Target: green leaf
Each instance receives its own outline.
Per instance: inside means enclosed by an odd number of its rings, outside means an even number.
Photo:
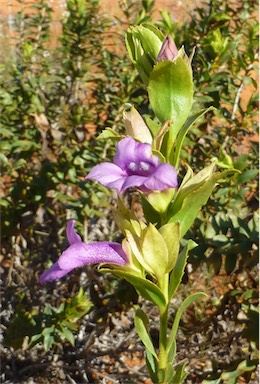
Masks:
[[[193,223],[199,211],[207,202],[217,182],[221,180],[225,181],[225,178],[230,175],[234,174],[237,170],[227,170],[222,173],[218,172],[212,175],[209,173],[212,173],[214,167],[214,163],[200,172],[192,178],[185,184],[183,188],[180,188],[177,195],[168,212],[169,222],[180,222],[180,236],[183,237]]]
[[[151,73],[148,88],[148,93],[151,106],[158,119],[163,123],[168,120],[173,122],[173,123],[169,130],[168,141],[167,145],[171,148],[178,133],[188,116],[192,107],[193,99],[193,87],[192,72],[189,64],[183,57],[179,56],[173,61],[163,61],[156,64]]]
[[[179,325],[180,320],[183,313],[186,308],[196,300],[200,298],[208,296],[204,293],[202,292],[198,292],[189,296],[183,301],[176,314],[175,317],[173,324],[172,329],[170,333],[167,346],[167,350],[169,355],[169,363],[173,363],[175,357],[176,351],[176,336]]]
[[[168,265],[167,272],[171,272],[174,267],[176,263],[178,256],[180,244],[179,227],[179,223],[168,223],[160,228],[159,231],[163,238],[167,246],[168,250]]]
[[[0,153],[0,162],[3,162],[1,163],[5,165],[8,164],[8,158],[2,153]]]
[[[157,373],[158,368],[157,359],[151,354],[149,350],[146,349],[146,365],[147,367],[151,378],[154,383],[158,382]]]
[[[174,377],[174,372],[173,365],[168,363],[163,373],[163,379],[164,381],[162,382],[169,383],[175,383],[177,382],[173,381]]]
[[[47,351],[51,348],[54,343],[54,337],[50,334],[48,334],[44,336],[44,340],[43,344],[44,346],[44,350]]]
[[[101,140],[114,139],[118,139],[122,137],[119,135],[114,131],[110,128],[106,128],[98,135],[97,140]]]
[[[190,244],[188,240],[188,242],[179,254],[175,265],[173,270],[170,276],[169,289],[169,300],[173,297],[181,282],[184,271],[186,264]]]
[[[153,224],[149,223],[148,227],[144,229],[141,239],[141,245],[140,249],[142,254],[145,261],[149,266],[158,280],[167,272],[168,268],[168,249],[163,237]]]
[[[10,138],[16,135],[9,129],[2,127],[0,129],[0,133],[3,139],[4,138]]]
[[[258,175],[259,171],[258,169],[252,169],[248,170],[239,175],[238,174],[237,180],[238,184],[246,183],[251,180],[255,178]]]
[[[153,136],[157,136],[156,135],[160,129],[161,127],[160,125],[153,120],[148,116],[143,116],[144,120],[151,132]]]
[[[42,336],[43,334],[44,339],[43,343],[45,351],[47,351],[51,348],[54,343],[54,338],[53,333],[55,328],[54,324],[53,326],[46,328],[42,331]]]
[[[113,270],[106,268],[100,268],[102,269],[98,269],[102,272],[109,272],[114,274],[122,278],[123,278],[129,282],[134,286],[137,291],[143,298],[153,302],[156,305],[162,310],[164,309],[166,305],[166,301],[164,296],[162,292],[155,284],[150,281],[138,276],[133,275],[131,272],[124,271],[118,270]]]
[[[193,125],[195,123],[204,115],[208,112],[216,109],[214,107],[210,107],[193,115],[187,119],[182,127],[179,132],[177,137],[175,150],[174,153],[174,157],[173,164],[177,170],[179,163],[179,159],[184,139],[190,129]]]
[[[255,370],[258,363],[256,359],[254,360],[244,360],[240,363],[238,364],[237,369],[241,371],[239,372],[248,372],[253,371]]]
[[[39,143],[33,142],[34,141],[24,140],[17,140],[13,143],[14,153],[19,153],[23,151],[29,151],[33,149],[39,148],[40,147]]]
[[[29,345],[29,349],[30,348],[37,344],[37,342],[41,340],[42,338],[42,334],[40,333],[41,334],[36,334],[31,337],[29,343],[28,347]]]
[[[175,373],[172,379],[172,383],[177,384],[182,384],[187,376],[189,374],[185,372],[185,368],[187,364],[187,361],[182,364],[181,364],[176,368]]]
[[[62,329],[60,333],[61,336],[69,341],[72,346],[76,345],[75,344],[75,341],[73,333],[67,328],[62,327]]]
[[[141,309],[137,309],[134,321],[136,330],[140,338],[148,351],[157,359],[157,355],[154,348],[151,337],[149,333],[147,328],[149,323],[149,320],[147,316]]]
[[[235,371],[227,372],[223,372],[221,376],[221,379],[227,381],[227,384],[234,384],[238,381],[236,379],[240,376],[241,372],[238,370],[233,370]]]

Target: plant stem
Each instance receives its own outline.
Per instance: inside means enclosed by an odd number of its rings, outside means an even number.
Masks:
[[[166,369],[168,357],[167,346],[167,341],[168,319],[168,310],[169,306],[168,301],[168,290],[169,278],[169,274],[167,274],[161,279],[160,286],[161,290],[163,291],[167,302],[167,304],[164,309],[160,309],[160,329],[159,340],[158,369],[163,371]]]
[[[159,352],[158,359],[159,357],[158,365],[159,369],[165,369],[167,362],[167,351],[166,353],[167,347],[167,337],[168,319],[168,304],[164,311],[160,313],[160,327],[159,346]]]

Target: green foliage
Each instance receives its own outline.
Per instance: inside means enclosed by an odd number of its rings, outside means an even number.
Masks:
[[[256,17],[257,11],[257,3],[250,1],[223,1],[220,9],[218,0],[211,0],[194,9],[191,21],[184,25],[179,25],[176,31],[176,25],[170,28],[178,46],[184,44],[189,53],[195,45],[196,51],[193,62],[196,89],[195,96],[205,107],[212,105],[219,110],[223,118],[230,121],[235,119],[236,124],[243,125],[247,116],[256,113],[256,106],[254,96],[250,99],[246,111],[241,107],[241,98],[236,99],[240,94],[243,87],[248,84],[252,84],[256,92],[256,83],[253,72],[256,64],[258,41],[257,35],[258,31],[258,25]],[[162,14],[164,20],[159,22],[162,29],[169,32],[169,19],[167,14]]]
[[[60,241],[58,228],[62,227],[70,209],[83,221],[86,215],[90,220],[103,214],[101,209],[108,206],[107,191],[99,185],[84,184],[83,179],[92,166],[112,155],[106,139],[117,139],[122,127],[123,103],[130,102],[147,113],[146,123],[158,135],[159,124],[151,120],[146,91],[141,89],[139,80],[121,50],[125,50],[123,36],[115,39],[118,50],[114,52],[101,43],[111,23],[98,13],[98,0],[67,0],[68,14],[61,20],[62,31],[57,48],[50,48],[50,27],[52,12],[47,1],[41,1],[19,13],[16,22],[18,31],[14,57],[10,57],[0,67],[0,113],[2,180],[5,185],[5,196],[0,199],[3,227],[3,244],[5,249],[11,249],[14,239],[28,244],[25,255],[57,254]],[[185,239],[169,283],[169,297],[173,295],[181,282],[189,249],[190,260],[196,267],[203,261],[213,265],[217,274],[223,262],[227,273],[249,269],[256,264],[258,240],[257,216],[254,212],[256,204],[255,192],[257,187],[257,150],[252,142],[246,153],[242,153],[238,141],[254,135],[255,122],[254,117],[257,112],[255,69],[257,41],[256,1],[223,1],[220,9],[218,0],[211,1],[196,9],[190,22],[176,25],[166,11],[161,11],[161,19],[157,24],[165,34],[171,33],[179,48],[183,43],[187,52],[191,53],[193,46],[197,46],[193,62],[195,81],[195,101],[191,116],[179,131],[174,150],[175,164],[178,168],[180,157],[188,162],[198,175],[206,160],[211,159],[226,174],[234,168],[241,172],[233,178],[231,190],[224,183],[218,186],[207,206],[201,213],[197,212],[208,198],[208,193],[195,188],[194,205],[186,206],[186,195],[179,192],[180,203],[176,212],[183,219],[188,211],[191,215],[183,231],[200,245],[194,249]],[[88,312],[92,306],[81,290],[76,297],[63,303],[57,308],[48,306],[41,310],[26,311],[22,302],[18,307],[6,334],[5,343],[17,349],[29,344],[30,348],[42,342],[46,351],[64,339],[73,345],[77,320]],[[244,314],[244,335],[250,341],[251,349],[257,346],[254,330],[258,322],[258,311],[251,290],[232,293],[241,298]],[[166,305],[164,294],[153,282],[121,270],[114,270],[115,274],[135,285],[141,295],[163,309]],[[154,1],[142,1],[142,7],[138,2],[124,1],[122,6],[128,25],[150,22]],[[147,318],[139,311],[136,320],[140,335],[146,345],[148,366],[152,379],[158,367],[147,329]],[[212,383],[219,383],[226,379],[229,384],[236,382],[242,374],[255,369],[255,361],[241,361],[233,370],[214,377]],[[184,363],[174,372],[170,363],[164,380],[183,381],[185,377]],[[174,355],[177,324],[187,302],[180,308],[174,324],[170,344]],[[157,55],[155,51],[142,65],[149,71],[143,75],[148,84],[150,65]],[[98,133],[106,126],[110,127],[98,142],[91,140],[91,129]],[[248,102],[243,103],[241,96],[247,87],[251,93]],[[181,161],[180,180],[187,167]],[[46,242],[43,235],[48,232],[53,231]],[[188,230],[192,220],[196,216],[195,225]],[[138,50],[133,60],[141,58]],[[192,194],[194,190],[188,188],[188,193]],[[41,209],[45,213],[41,219]],[[157,32],[160,41],[161,33]],[[129,37],[129,45],[133,43]]]
[[[135,327],[138,334],[140,338],[145,346],[147,351],[150,353],[157,359],[157,355],[154,348],[148,328],[149,320],[146,314],[139,308],[138,308],[135,314]]]
[[[171,121],[172,125],[169,129],[169,146],[171,149],[179,131],[186,120],[191,110],[193,99],[193,91],[192,72],[185,52],[179,51],[179,55],[174,62],[170,61],[163,61],[156,64],[151,73],[148,88],[149,99],[152,108],[156,116],[163,123],[168,120]]]
[[[243,330],[242,334],[250,343],[250,347],[253,352],[253,356],[255,355],[257,358],[259,347],[259,304],[258,289],[254,288],[243,290],[239,289],[231,291],[231,296],[235,298],[240,305],[240,312],[238,318],[238,323],[243,324]]]
[[[236,366],[227,371],[223,371],[219,376],[218,378],[214,379],[203,380],[202,384],[220,384],[224,382],[228,384],[235,384],[240,382],[241,375],[247,377],[250,381],[250,374],[251,372],[256,370],[258,363],[258,359],[253,359],[255,360],[243,360],[234,364]]]
[[[96,160],[103,148],[98,147],[93,155],[89,142],[83,142],[86,138],[84,124],[88,119],[93,120],[93,116],[89,111],[90,106],[84,103],[91,89],[86,84],[92,76],[86,63],[91,60],[90,49],[97,32],[102,33],[103,29],[97,16],[98,1],[83,2],[78,0],[67,2],[69,15],[67,20],[62,20],[63,29],[60,46],[54,49],[47,48],[50,41],[51,10],[45,1],[37,5],[37,13],[32,13],[35,6],[28,7],[18,14],[17,27],[20,33],[15,46],[16,56],[12,58],[6,71],[2,66],[0,95],[1,99],[1,131],[5,134],[1,144],[1,150],[8,161],[4,166],[3,172],[8,180],[10,186],[6,194],[8,198],[3,199],[4,235],[13,235],[15,229],[23,225],[22,218],[26,215],[36,215],[39,208],[47,207],[46,218],[56,221],[61,204],[74,204],[79,215],[83,205],[87,214],[93,212],[95,205],[93,200],[98,191],[86,190],[80,207],[75,203],[75,184],[80,185],[79,178],[85,176],[89,163]],[[95,41],[95,52],[97,56],[101,49],[100,42]],[[81,46],[80,51],[76,51],[73,59],[75,44]],[[36,226],[33,219],[27,227]],[[69,194],[71,187],[74,191]]]
[[[234,270],[239,271],[255,266],[258,262],[258,238],[259,234],[258,229],[258,215],[256,212],[250,220],[240,214],[240,217],[230,209],[225,212],[219,212],[214,216],[206,215],[206,220],[202,219],[198,219],[194,230],[196,234],[196,241],[198,245],[190,254],[194,266],[198,265],[202,260],[208,264],[213,264],[216,273],[218,273],[221,267],[223,260],[225,269],[228,274],[232,273]]]
[[[17,15],[16,26],[18,32],[15,36],[14,45],[15,55],[7,57],[6,62],[0,65],[0,130],[2,137],[0,147],[2,166],[2,182],[5,186],[4,195],[1,195],[0,201],[3,224],[3,244],[7,251],[11,247],[10,238],[20,233],[29,245],[33,237],[35,253],[46,252],[44,242],[45,222],[53,229],[53,239],[48,245],[48,253],[56,253],[61,241],[57,233],[57,228],[64,226],[66,218],[70,217],[68,210],[73,209],[75,215],[84,222],[86,215],[90,220],[102,215],[102,209],[109,205],[107,190],[99,185],[84,184],[83,180],[90,168],[98,162],[100,158],[111,157],[109,146],[103,142],[96,142],[90,139],[106,125],[113,127],[122,117],[122,106],[133,88],[132,75],[125,55],[110,51],[102,41],[112,23],[99,14],[99,0],[67,0],[67,10],[61,21],[62,29],[58,44],[52,48],[50,30],[53,12],[46,1],[32,5],[25,2],[22,11]],[[117,37],[116,44],[123,45],[123,37]],[[119,123],[118,128],[123,125]]]
[[[187,134],[183,125],[184,137],[179,136],[184,149],[180,150],[178,141],[175,150],[176,166],[180,156],[194,169],[199,170],[210,157],[220,169],[236,169],[240,171],[231,182],[231,188],[225,184],[218,186],[210,199],[208,204],[198,216],[192,228],[186,236],[194,239],[200,245],[192,251],[191,260],[196,267],[203,261],[214,266],[216,273],[220,270],[223,260],[226,271],[230,274],[236,267],[243,268],[255,266],[258,243],[253,223],[254,212],[258,205],[255,191],[257,190],[258,160],[257,146],[250,139],[256,132],[256,116],[258,112],[257,99],[256,69],[258,46],[258,25],[256,17],[257,9],[256,3],[251,1],[223,1],[220,9],[218,0],[211,0],[194,9],[191,21],[177,25],[171,19],[169,13],[161,12],[162,19],[157,23],[163,32],[172,34],[178,47],[183,44],[187,52],[192,52],[193,47],[197,46],[192,63],[195,87],[195,97],[192,114],[199,116],[199,109],[211,106],[217,108],[206,111],[205,119],[198,118]]]
[[[4,342],[6,346],[11,346],[15,349],[25,347],[26,343],[30,349],[38,344],[43,344],[45,352],[61,341],[67,340],[72,345],[74,345],[74,336],[73,332],[78,331],[77,321],[88,313],[92,306],[87,294],[86,296],[81,288],[77,295],[59,305],[59,307],[53,307],[47,304],[42,311],[37,310],[35,309],[30,312],[25,310],[22,303],[19,305],[6,333]]]

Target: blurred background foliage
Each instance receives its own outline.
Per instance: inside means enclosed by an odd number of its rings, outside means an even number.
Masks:
[[[143,114],[151,115],[146,92],[126,53],[124,42],[124,30],[131,24],[153,20],[154,1],[144,0],[140,2],[132,0],[119,2],[124,19],[109,19],[99,13],[99,0],[66,0],[66,10],[61,18],[61,30],[56,47],[51,47],[51,23],[53,11],[47,0],[31,4],[21,1],[22,9],[15,18],[15,44],[0,64],[0,128],[1,132],[0,155],[2,173],[0,196],[2,223],[2,266],[7,287],[13,294],[11,315],[3,320],[3,326],[7,330],[6,345],[20,348],[25,337],[29,337],[28,348],[41,342],[46,349],[65,339],[74,344],[73,332],[78,328],[73,324],[82,316],[75,317],[79,302],[83,308],[82,317],[91,307],[82,291],[67,305],[47,294],[54,307],[46,306],[47,299],[40,298],[46,290],[32,294],[38,284],[38,275],[58,256],[65,245],[64,234],[65,223],[70,218],[78,219],[79,230],[84,236],[84,240],[112,240],[118,236],[110,213],[113,205],[113,195],[99,184],[85,183],[84,178],[92,166],[113,156],[113,144],[95,139],[105,126],[123,132],[122,113],[125,103],[130,102]],[[255,350],[258,338],[249,329],[256,321],[258,311],[256,296],[257,282],[253,270],[258,261],[258,150],[257,115],[258,109],[256,72],[258,45],[257,3],[253,0],[224,1],[210,0],[194,9],[191,19],[183,23],[175,23],[168,11],[162,10],[156,24],[166,34],[171,34],[179,48],[183,44],[188,54],[196,46],[193,62],[195,89],[194,112],[211,105],[215,107],[191,131],[183,147],[181,177],[188,162],[196,173],[214,158],[220,168],[237,168],[240,172],[229,185],[222,185],[216,188],[208,204],[202,211],[186,237],[198,242],[198,246],[191,251],[189,261],[193,272],[206,265],[208,275],[213,276],[224,270],[232,279],[231,299],[244,313],[244,327],[251,349]],[[75,292],[74,285],[80,282],[84,289],[90,288],[90,297],[95,306],[103,306],[102,296],[109,292],[119,307],[137,301],[136,294],[113,278],[103,280],[98,292],[93,288],[96,277],[88,271],[88,282],[72,277],[66,290],[61,284],[58,289],[68,300]],[[242,272],[251,282],[242,287],[237,281]],[[20,332],[19,342],[10,336],[14,328]],[[36,311],[31,309],[36,298],[40,300]],[[24,327],[24,321],[30,319],[31,329]],[[111,310],[106,300],[107,311]]]

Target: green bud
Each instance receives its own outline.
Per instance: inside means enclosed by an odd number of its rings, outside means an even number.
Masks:
[[[161,191],[155,191],[146,195],[146,198],[153,208],[158,212],[162,214],[166,211],[168,207],[174,196],[176,190],[173,188],[169,188],[169,189]]]
[[[147,23],[137,26],[132,26],[127,30],[126,35],[126,46],[131,60],[135,66],[138,71],[140,76],[145,84],[148,85],[150,74],[156,61],[164,40],[164,36],[154,25]]]
[[[143,232],[141,240],[141,250],[144,260],[149,266],[158,281],[166,273],[168,272],[168,253],[169,255],[168,249],[163,237],[153,224],[149,223],[149,224]]]
[[[136,236],[133,235],[130,231],[126,231],[126,238],[128,242],[129,246],[131,250],[131,256],[132,254],[131,262],[136,264],[139,263],[146,271],[148,273],[153,276],[155,276],[153,269],[150,267],[149,263],[146,262],[141,251],[140,238]],[[136,261],[133,260],[136,259]]]
[[[160,228],[159,231],[162,236],[163,237],[168,249],[168,258],[169,256],[168,264],[168,268],[167,272],[168,272],[172,271],[175,265],[176,261],[178,257],[180,245],[180,234],[179,223],[168,223]]]
[[[118,203],[117,208],[113,213],[114,218],[116,223],[118,227],[124,234],[128,231],[136,236],[140,237],[141,235],[142,230],[146,227],[145,223],[142,221],[138,221],[136,216],[132,208],[130,209],[124,205],[124,203],[120,196],[118,196]]]
[[[136,257],[137,262],[141,265],[148,274],[155,277],[159,281],[163,275],[169,271],[169,261],[168,257],[169,253],[168,248],[166,242],[163,237],[151,222],[149,225],[142,229],[142,232],[140,236],[137,236],[129,231],[126,231],[126,237],[132,252],[132,261]]]

